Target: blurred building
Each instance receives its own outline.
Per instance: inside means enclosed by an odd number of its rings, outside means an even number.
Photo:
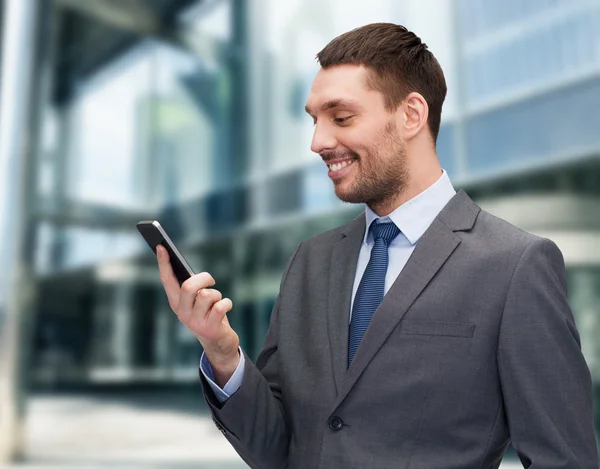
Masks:
[[[235,303],[230,319],[249,355],[255,357],[263,340],[285,262],[302,239],[341,224],[359,214],[363,208],[338,202],[320,158],[309,151],[313,122],[304,114],[304,103],[316,70],[315,55],[334,35],[375,20],[402,23],[419,34],[442,63],[450,87],[438,144],[439,158],[457,188],[463,188],[486,209],[527,230],[556,240],[566,258],[570,298],[599,400],[600,391],[600,267],[600,2],[587,0],[447,0],[375,0],[348,4],[348,0],[140,0],[131,2],[56,0],[32,3],[38,10],[36,38],[39,50],[31,89],[37,106],[29,129],[36,138],[35,237],[33,264],[37,293],[31,374],[34,389],[149,384],[197,384],[199,345],[170,312],[159,278],[155,260],[134,227],[138,220],[158,219],[196,271],[211,271],[219,289]]]

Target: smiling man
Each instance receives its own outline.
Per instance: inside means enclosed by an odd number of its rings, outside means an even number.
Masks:
[[[552,241],[529,234],[482,210],[462,191],[455,191],[435,152],[446,88],[443,72],[433,55],[415,34],[395,24],[372,24],[338,36],[317,55],[321,68],[316,76],[305,108],[316,124],[311,149],[324,160],[337,197],[347,202],[366,204],[364,213],[348,224],[302,242],[288,262],[262,350],[255,365],[239,346],[239,338],[226,319],[233,302],[222,298],[209,273],[196,274],[179,287],[164,250],[159,249],[159,269],[172,309],[204,346],[200,377],[215,423],[246,462],[253,468],[361,468],[483,469],[497,468],[511,439],[524,466],[533,469],[598,469],[598,456],[592,420],[591,377],[581,351],[578,332],[566,298],[565,265],[560,251]]]

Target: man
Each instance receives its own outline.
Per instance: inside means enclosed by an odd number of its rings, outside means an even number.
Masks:
[[[209,273],[196,274],[180,287],[172,274],[164,248],[158,253],[161,275],[172,309],[203,345],[201,382],[216,424],[245,461],[254,468],[415,468],[432,469],[497,468],[511,439],[524,466],[534,469],[598,469],[598,456],[592,420],[591,377],[580,349],[578,332],[566,298],[565,269],[562,254],[552,241],[529,234],[481,210],[462,190],[456,193],[434,150],[447,86],[441,68],[432,54],[416,35],[394,24],[370,24],[337,37],[317,55],[321,68],[315,79],[305,108],[316,124],[311,148],[327,164],[337,197],[349,203],[366,203],[365,213],[348,224],[302,242],[287,264],[263,349],[254,365],[239,347],[238,337],[226,319],[233,302],[220,296]]]

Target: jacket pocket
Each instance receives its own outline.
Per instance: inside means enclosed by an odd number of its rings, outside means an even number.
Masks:
[[[430,321],[406,319],[400,322],[399,334],[404,334],[421,335],[444,336],[468,338],[472,338],[473,336],[476,325],[472,323],[463,322]]]

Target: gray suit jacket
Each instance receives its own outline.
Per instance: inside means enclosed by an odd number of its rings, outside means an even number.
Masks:
[[[408,262],[375,313],[350,368],[347,363],[349,305],[358,254],[365,227],[364,214],[344,226],[303,241],[288,263],[272,315],[268,335],[255,365],[247,356],[243,383],[237,392],[221,406],[201,375],[205,397],[218,427],[246,462],[253,468],[343,469],[478,469],[497,468],[510,440],[525,466],[534,469],[598,469],[598,455],[594,432],[590,373],[581,352],[579,336],[566,297],[565,269],[562,254],[552,241],[531,235],[480,209],[462,189],[451,199],[422,236]]]

